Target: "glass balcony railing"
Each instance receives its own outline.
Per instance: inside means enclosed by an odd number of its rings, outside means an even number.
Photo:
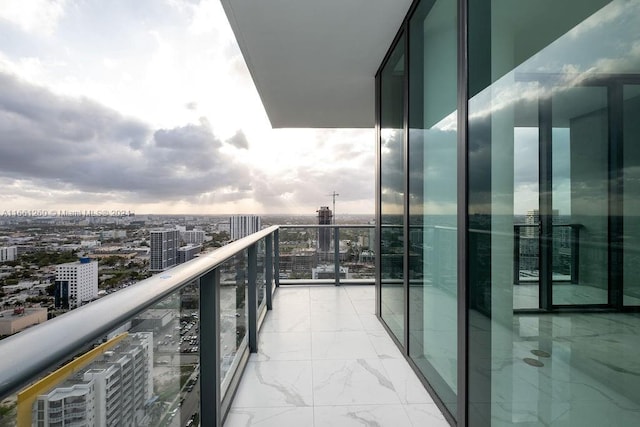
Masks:
[[[279,231],[277,226],[273,226],[86,305],[0,341],[0,391],[2,402],[0,426],[70,425],[79,421],[78,414],[92,414],[106,418],[98,424],[171,426],[196,425],[220,426],[227,411],[250,352],[257,351],[257,330],[271,304],[274,272],[278,250],[274,247]]]
[[[287,225],[280,227],[278,282],[283,284],[298,283],[302,281],[306,283],[336,283],[374,283],[375,276],[374,225]]]
[[[272,304],[272,295],[280,281],[288,283],[313,283],[374,282],[373,226],[330,226],[273,226],[69,312],[0,341],[0,426],[65,425],[76,422],[79,414],[95,414],[104,418],[103,422],[115,425],[143,425],[166,426],[198,425],[221,426],[227,412],[250,353],[257,351],[258,330]]]

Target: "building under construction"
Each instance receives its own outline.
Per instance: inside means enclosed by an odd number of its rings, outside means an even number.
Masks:
[[[319,253],[326,253],[330,251],[331,243],[331,234],[332,230],[329,228],[318,228],[318,249]],[[318,225],[331,225],[333,216],[331,209],[327,206],[323,206],[317,211],[318,215]],[[323,254],[320,254],[321,259]]]

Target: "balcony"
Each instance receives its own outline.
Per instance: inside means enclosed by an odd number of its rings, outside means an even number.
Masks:
[[[372,258],[363,257],[341,244],[341,237],[355,232],[369,233],[373,226],[274,226],[247,237],[0,342],[0,383],[3,400],[14,408],[4,419],[29,424],[35,397],[65,383],[66,372],[87,369],[106,352],[117,353],[120,345],[128,351],[137,343],[147,342],[153,349],[153,367],[146,373],[154,380],[144,387],[144,406],[129,409],[143,414],[149,425],[178,426],[196,422],[206,426],[223,425],[346,425],[367,422],[382,425],[448,425],[376,316]],[[281,236],[316,232],[316,227],[333,239],[318,257],[325,277],[299,266],[295,274],[282,272],[280,267],[281,252],[290,246],[280,240]],[[167,326],[150,328],[147,323],[133,321],[153,310],[170,312],[174,319]],[[185,346],[177,342],[184,329],[186,336],[198,336],[198,345]],[[26,349],[18,359],[15,355],[15,348]],[[192,304],[194,294],[198,296],[198,304]],[[148,371],[150,363],[141,366]]]

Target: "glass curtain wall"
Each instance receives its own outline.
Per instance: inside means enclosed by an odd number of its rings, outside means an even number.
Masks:
[[[409,282],[409,355],[452,414],[456,415],[457,363],[457,119],[457,6],[455,0],[426,0],[421,2],[409,20],[409,64],[408,71],[409,91],[409,146],[408,150],[409,192],[408,278]]]
[[[640,352],[638,302],[638,167],[640,156],[638,145],[640,54],[640,0],[522,0],[476,0],[468,2],[468,165],[468,258],[466,262],[469,280],[468,345],[468,426],[558,425],[563,426],[636,426],[640,419],[640,365],[636,356]]]
[[[640,0],[472,0],[425,0],[415,3],[377,77],[379,110],[380,250],[381,317],[404,348],[405,353],[450,414],[470,426],[637,426],[640,422],[640,339],[640,35]],[[458,180],[465,179],[467,230],[458,230]],[[468,87],[457,87],[459,35],[466,35],[467,51],[461,58]],[[457,110],[467,109],[466,142],[457,128]],[[459,312],[458,289],[466,290],[468,311]],[[464,4],[465,20],[457,21],[458,4]],[[459,283],[458,267],[464,267],[467,283]],[[469,169],[457,169],[463,158]],[[458,337],[459,324],[468,335]],[[462,158],[457,147],[467,147]],[[458,97],[466,88],[468,99]]]
[[[404,166],[405,152],[404,110],[405,106],[405,66],[404,37],[402,35],[382,70],[380,80],[380,97],[381,101],[380,116],[380,162],[381,174],[380,178],[381,218],[380,260],[381,266],[381,316],[398,340],[404,344],[405,293],[404,288],[404,226],[405,198],[405,170]]]

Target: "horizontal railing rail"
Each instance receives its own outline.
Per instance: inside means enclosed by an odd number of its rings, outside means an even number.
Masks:
[[[26,386],[47,371],[72,357],[82,350],[90,343],[96,341],[161,300],[198,279],[210,273],[223,263],[242,251],[250,248],[262,239],[273,234],[277,235],[278,226],[272,226],[178,266],[55,318],[0,341],[0,400]]]

